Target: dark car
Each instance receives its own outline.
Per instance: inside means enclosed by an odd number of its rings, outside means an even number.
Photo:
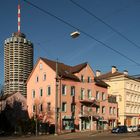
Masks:
[[[138,130],[140,133],[140,125],[138,125]]]
[[[121,126],[118,126],[114,128],[113,128],[111,132],[114,133],[127,133],[127,126],[123,125],[119,125]]]

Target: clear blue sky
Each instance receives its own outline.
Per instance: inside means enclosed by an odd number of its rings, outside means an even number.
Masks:
[[[127,69],[130,75],[135,75],[140,73],[140,66],[130,61],[99,43],[82,33],[77,39],[72,39],[69,34],[75,29],[44,13],[35,8],[21,0],[21,32],[25,33],[27,38],[33,42],[34,46],[34,64],[38,57],[45,57],[51,59],[56,60],[57,58],[62,62],[69,65],[75,65],[80,63],[87,62],[90,64],[94,71],[99,70],[103,73],[110,71],[112,65],[115,65],[118,69],[120,71]],[[112,48],[122,53],[136,62],[140,64],[140,49],[136,47],[126,40],[114,32],[109,28],[87,13],[78,7],[68,0],[28,0],[33,3],[39,7],[59,17],[67,22],[99,40],[103,42]],[[89,11],[103,20],[136,44],[140,47],[140,0],[73,0]],[[4,52],[3,48],[4,40],[8,37],[10,37],[13,32],[17,32],[17,8],[18,0],[0,0],[0,66],[0,84],[2,84],[4,75],[4,67],[3,60]]]

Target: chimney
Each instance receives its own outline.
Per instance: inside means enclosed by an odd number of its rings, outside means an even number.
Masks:
[[[112,66],[112,73],[118,72],[117,71],[117,70],[116,66]]]
[[[101,71],[100,70],[96,70],[96,77],[99,77],[101,75]]]
[[[126,75],[128,75],[128,71],[126,70],[124,70],[123,74]]]

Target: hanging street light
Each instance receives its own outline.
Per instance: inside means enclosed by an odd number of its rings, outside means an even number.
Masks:
[[[73,38],[77,38],[80,34],[80,32],[79,31],[75,31],[73,32],[69,35]]]

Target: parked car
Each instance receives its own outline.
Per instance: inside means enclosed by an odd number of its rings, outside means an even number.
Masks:
[[[132,130],[133,132],[137,132],[138,131],[138,127],[136,126],[132,126]]]
[[[138,131],[140,132],[140,125],[136,126],[138,127]]]
[[[125,125],[119,125],[121,126],[116,126],[118,127],[113,128],[111,132],[114,133],[127,133],[128,131],[127,130],[127,126]]]
[[[133,126],[127,126],[127,131],[129,132],[133,132],[132,127]]]

